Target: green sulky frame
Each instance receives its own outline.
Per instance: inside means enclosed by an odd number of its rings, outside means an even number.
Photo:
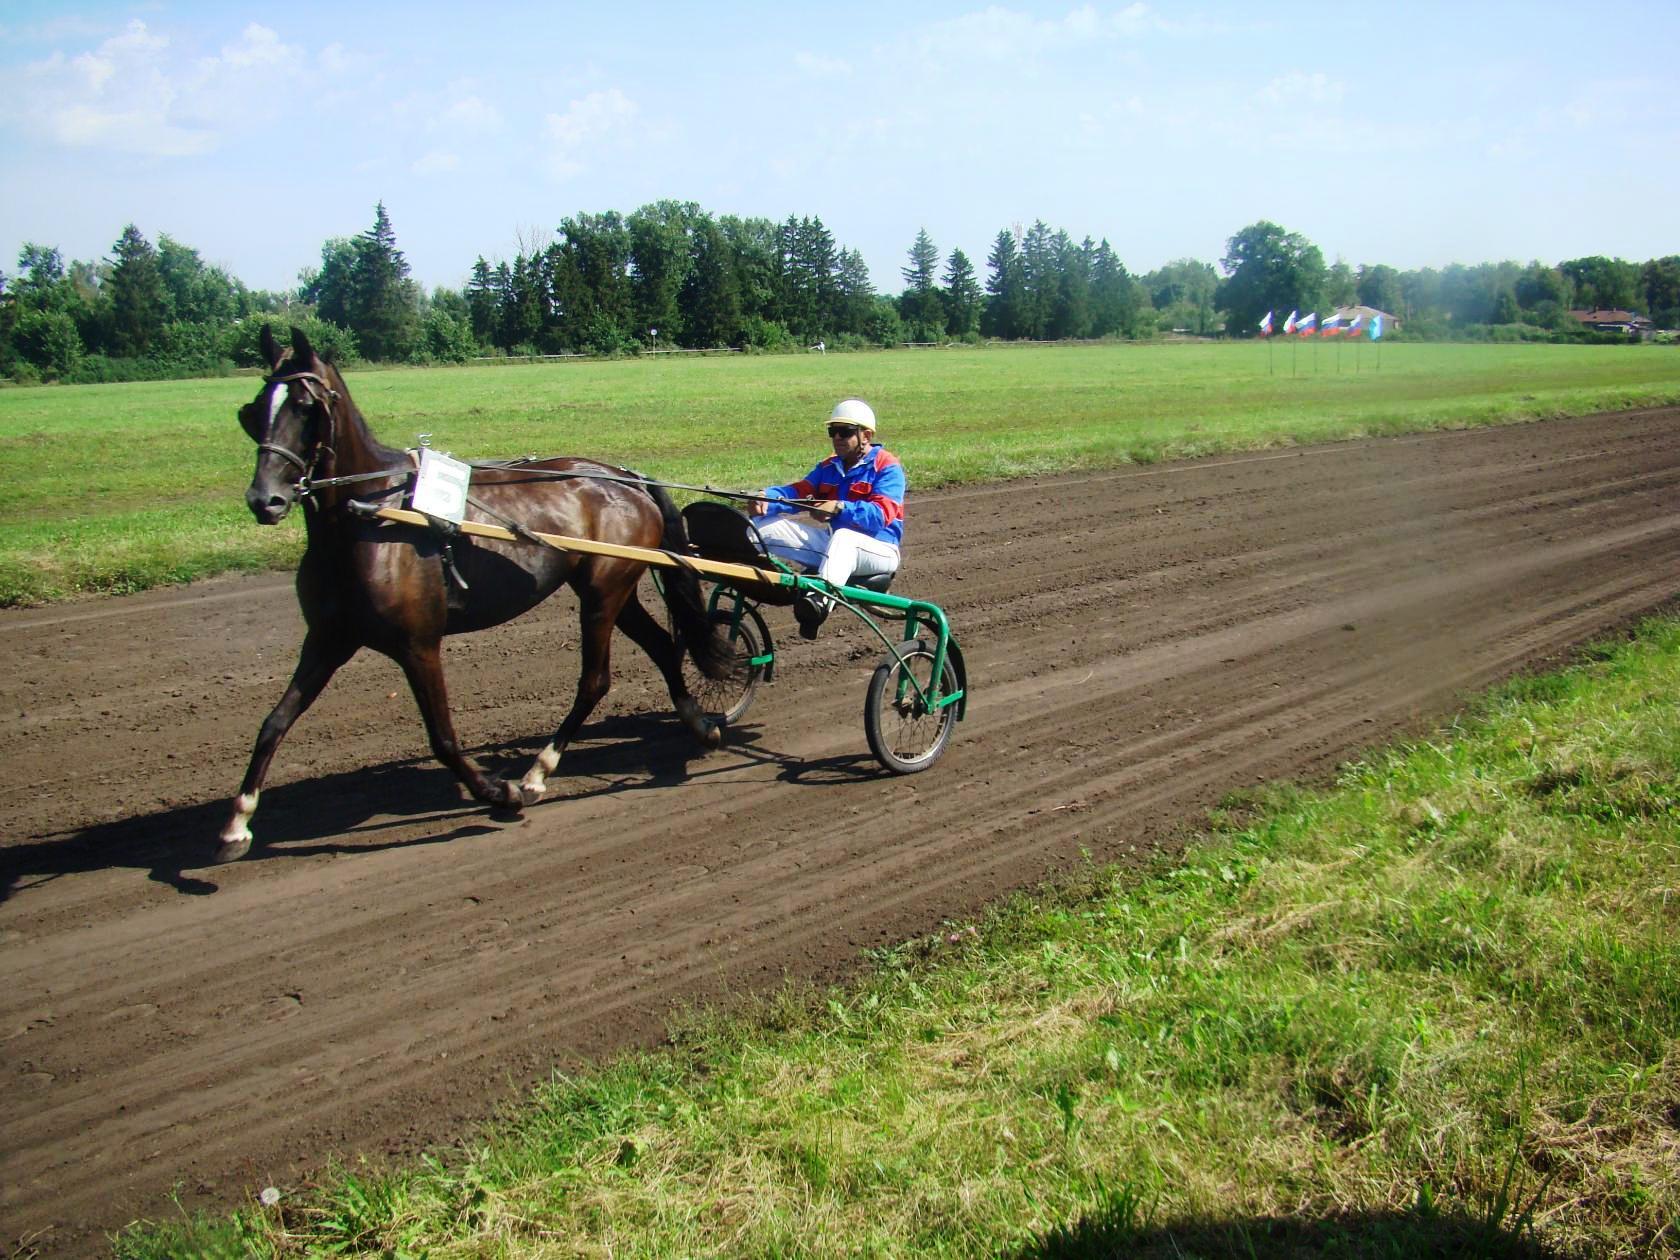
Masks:
[[[935,604],[857,586],[836,585],[818,577],[795,572],[778,559],[767,562],[775,566],[778,587],[824,596],[857,617],[891,654],[900,645],[917,641],[924,626],[931,636],[934,659],[931,673],[932,695],[906,670],[896,680],[899,701],[911,687],[916,691],[919,704],[930,714],[954,705],[959,722],[966,716],[967,672],[960,645],[951,633],[945,610]],[[713,588],[709,603],[709,612],[726,611],[732,630],[737,628],[745,609],[754,602],[746,592],[723,580]],[[865,608],[883,610],[903,620],[904,630],[896,646]],[[765,670],[766,681],[773,681],[774,646],[767,641],[764,652],[748,662]],[[948,659],[956,675],[958,687],[947,695],[940,685]]]

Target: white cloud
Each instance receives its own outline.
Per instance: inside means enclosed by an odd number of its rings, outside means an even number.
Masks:
[[[458,169],[460,165],[460,160],[457,154],[434,149],[412,164],[411,170],[418,175],[427,176],[447,174]]]
[[[1296,71],[1273,79],[1258,94],[1258,99],[1265,104],[1277,106],[1311,105],[1318,106],[1341,105],[1346,95],[1346,84],[1332,79],[1321,71],[1310,74]]]
[[[341,76],[364,73],[370,63],[368,58],[351,52],[336,41],[323,47],[317,55],[317,62],[321,71],[330,76]]]
[[[549,165],[556,176],[565,177],[579,173],[586,168],[586,158],[605,141],[630,139],[639,111],[637,105],[616,87],[571,101],[565,113],[545,115],[544,135],[549,145]]]
[[[1175,30],[1191,34],[1191,27],[1162,20],[1146,3],[1134,3],[1108,14],[1087,3],[1058,18],[1039,18],[1033,14],[996,5],[923,27],[914,37],[913,46],[920,62],[927,70],[956,72],[976,64],[1015,64],[1100,42],[1131,40],[1150,32]]]
[[[42,22],[3,29],[7,38],[47,44],[56,44],[71,40],[93,39],[105,34],[110,30],[110,24],[75,15],[61,15]]]
[[[167,38],[153,34],[142,21],[133,20],[121,34],[103,41],[95,50],[70,58],[59,52],[8,76],[0,97],[9,98],[6,113],[37,135],[66,146],[107,148],[150,156],[176,157],[202,152],[214,145],[215,135],[203,129],[183,125],[176,112],[180,90],[166,71]]]
[[[221,48],[219,54],[188,63],[169,38],[136,18],[118,35],[105,39],[92,50],[69,58],[61,52],[27,66],[7,83],[8,113],[35,134],[70,147],[104,149],[152,157],[183,157],[215,149],[233,119],[249,120],[253,102],[278,99],[280,86],[301,67],[301,55],[268,28],[255,23],[246,26],[238,40]]]
[[[239,44],[224,46],[221,52],[221,62],[232,68],[247,69],[262,66],[294,66],[301,60],[296,49],[282,44],[276,32],[257,23],[246,25]]]
[[[456,133],[475,134],[486,134],[501,130],[502,116],[496,108],[476,95],[469,95],[456,100],[444,110],[437,121],[437,125]]]
[[[849,62],[844,60],[801,51],[794,58],[795,69],[802,76],[810,78],[831,79],[849,78],[852,74],[852,68]]]

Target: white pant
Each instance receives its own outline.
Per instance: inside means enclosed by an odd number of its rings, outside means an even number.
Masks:
[[[894,545],[847,528],[834,529],[798,515],[782,514],[774,516],[754,518],[754,522],[772,555],[789,563],[815,570],[818,576],[836,586],[845,585],[853,577],[895,573],[900,564],[900,550]]]

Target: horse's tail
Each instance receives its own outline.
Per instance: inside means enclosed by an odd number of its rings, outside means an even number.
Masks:
[[[661,583],[665,602],[670,613],[679,651],[686,650],[702,673],[709,678],[720,679],[728,677],[734,669],[735,652],[710,620],[698,578],[693,571],[680,567],[664,570]],[[662,548],[679,555],[686,555],[688,547],[686,529],[680,512],[665,488],[644,480],[644,487],[659,508],[664,524]]]

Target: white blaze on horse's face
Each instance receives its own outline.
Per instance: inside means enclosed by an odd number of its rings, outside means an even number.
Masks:
[[[267,433],[271,435],[279,413],[286,403],[288,396],[288,387],[281,383],[276,383],[271,389]]]
[[[299,423],[300,409],[293,407],[289,428],[298,429],[296,433],[282,431],[281,421],[290,400],[289,386],[284,381],[275,381],[268,389],[265,427],[260,435],[252,434],[259,444],[257,465],[246,496],[248,506],[259,524],[276,524],[288,514],[296,498],[296,481],[303,471],[302,461],[307,456],[299,447],[303,437],[304,425]],[[252,403],[252,415],[261,406],[263,399],[261,395]]]

